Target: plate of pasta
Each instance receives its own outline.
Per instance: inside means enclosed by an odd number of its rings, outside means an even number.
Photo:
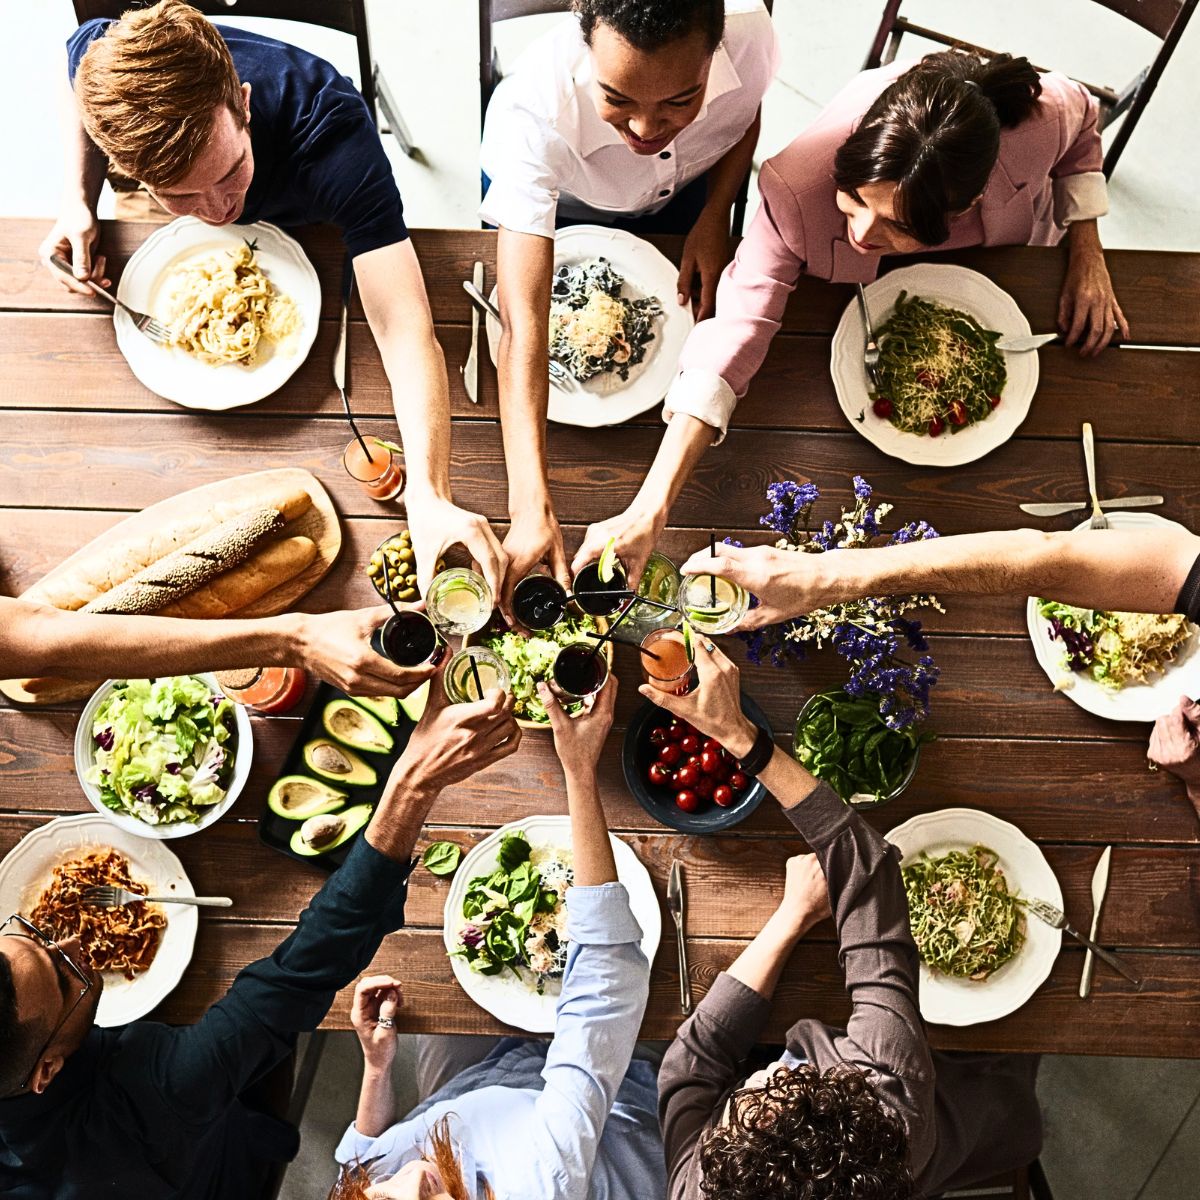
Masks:
[[[549,330],[549,357],[566,372],[566,387],[550,386],[548,418],[559,423],[599,428],[625,421],[661,403],[677,372],[679,355],[694,322],[690,305],[676,303],[678,269],[654,246],[623,230],[580,224],[560,230],[555,237]],[[496,363],[501,330],[495,319],[487,317],[487,336],[492,360]]]
[[[320,287],[316,272],[296,241],[270,223],[214,227],[186,216],[158,229],[132,255],[117,286],[117,298],[135,310],[150,314],[171,330],[172,345],[160,346],[138,332],[127,312],[116,308],[114,320],[118,345],[140,383],[164,398],[189,408],[220,411],[253,403],[277,391],[304,362],[317,333],[320,311]]]
[[[1007,442],[1025,419],[1037,387],[1039,368],[1037,352],[1006,353],[994,345],[1000,338],[1031,333],[1029,323],[1012,297],[980,273],[952,264],[925,263],[890,271],[864,289],[880,351],[878,387],[868,378],[863,361],[865,331],[857,300],[846,307],[833,337],[831,371],[839,405],[853,428],[884,453],[915,465],[951,467],[975,461]]]
[[[105,981],[95,1019],[101,1027],[117,1027],[146,1016],[177,986],[191,960],[198,923],[195,907],[131,904],[113,909],[89,908],[76,903],[79,895],[90,886],[112,883],[143,894],[192,896],[196,895],[177,856],[162,843],[141,839],[114,827],[100,815],[91,813],[54,819],[26,834],[0,863],[0,910],[22,914],[55,940],[76,936]]]

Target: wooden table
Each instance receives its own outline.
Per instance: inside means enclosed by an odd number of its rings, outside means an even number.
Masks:
[[[945,1048],[1173,1056],[1200,1056],[1200,825],[1173,777],[1145,767],[1146,726],[1100,721],[1051,691],[1027,641],[1022,602],[956,599],[929,622],[941,670],[932,721],[941,739],[925,750],[916,785],[869,820],[883,831],[919,812],[957,804],[977,807],[1014,822],[1042,845],[1062,884],[1069,914],[1086,926],[1090,875],[1103,844],[1115,845],[1101,933],[1147,980],[1141,993],[1101,964],[1090,1001],[1076,998],[1083,952],[1068,942],[1037,997],[1007,1019],[966,1029],[932,1028],[932,1041]],[[0,591],[17,594],[83,542],[134,511],[183,489],[253,469],[303,465],[323,480],[342,513],[346,545],[339,565],[305,603],[313,612],[375,599],[360,566],[397,517],[365,497],[339,466],[346,434],[329,370],[341,249],[329,229],[301,235],[325,288],[322,325],[310,358],[283,391],[251,408],[218,415],[194,414],[151,395],[134,379],[117,349],[106,306],[67,294],[33,260],[45,222],[0,221]],[[956,470],[917,469],[883,456],[844,423],[828,372],[830,336],[850,290],[805,279],[725,443],[710,451],[679,500],[661,549],[678,561],[703,541],[712,522],[747,541],[762,539],[757,524],[768,482],[813,478],[834,502],[848,492],[850,475],[861,472],[903,517],[926,517],[946,534],[1020,525],[1018,502],[1082,497],[1080,420],[1095,422],[1104,492],[1164,494],[1163,514],[1200,529],[1200,354],[1116,350],[1086,362],[1059,346],[1042,350],[1039,396],[1016,438],[983,460]],[[191,970],[158,1015],[190,1022],[225,991],[239,967],[274,948],[324,877],[260,845],[255,815],[297,729],[295,718],[256,719],[255,773],[234,812],[202,835],[172,843],[199,892],[232,894],[236,906],[225,916],[203,915]],[[618,750],[637,693],[626,685],[600,779],[611,825],[632,843],[662,895],[672,857],[688,865],[691,979],[697,999],[761,925],[779,896],[785,859],[804,847],[772,801],[725,837],[681,837],[651,822],[624,789]],[[494,234],[426,231],[414,234],[448,364],[454,416],[453,476],[456,499],[503,526],[506,510],[495,374],[484,366],[479,405],[467,402],[457,368],[467,354],[470,312],[460,284],[480,258],[494,280]],[[0,707],[0,854],[51,816],[83,809],[70,749],[78,708],[22,711]],[[554,426],[549,437],[554,498],[571,551],[588,523],[620,511],[634,494],[661,437],[657,410],[623,427],[596,431]],[[401,1020],[406,1031],[491,1032],[499,1027],[460,993],[444,957],[440,929],[445,883],[418,869],[412,878],[406,929],[387,940],[374,965],[407,981]],[[548,736],[528,735],[519,754],[444,796],[433,810],[429,835],[470,844],[498,825],[550,807],[563,788]],[[1122,304],[1139,342],[1200,346],[1200,255],[1111,251],[1108,257]],[[799,1014],[843,1022],[848,1012],[829,922],[797,949],[777,994],[769,1036],[777,1038]],[[1015,297],[1035,329],[1052,328],[1063,263],[1058,251],[1016,248],[939,257],[979,268]],[[798,669],[744,668],[744,680],[785,741],[804,696],[841,678],[825,654]],[[352,334],[353,407],[367,433],[395,429],[381,363],[359,310]],[[675,954],[664,910],[664,941],[654,967],[645,1036],[670,1037],[679,1020]],[[150,229],[128,223],[106,227],[103,240],[115,275]],[[340,996],[327,1024],[347,1027],[349,990]],[[632,680],[637,664],[621,647],[617,672]]]

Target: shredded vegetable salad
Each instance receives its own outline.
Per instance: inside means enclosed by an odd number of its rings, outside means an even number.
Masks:
[[[582,382],[604,372],[615,372],[622,381],[628,379],[630,368],[644,360],[647,345],[654,340],[652,321],[662,313],[662,303],[655,297],[632,298],[621,295],[625,281],[605,258],[600,257],[577,264],[563,264],[553,275],[549,324],[549,354]]]
[[[549,717],[536,691],[537,683],[550,680],[556,656],[562,647],[580,641],[590,641],[586,632],[598,629],[591,616],[583,615],[577,619],[568,617],[546,632],[528,635],[511,630],[483,638],[483,645],[495,652],[508,668],[514,700],[514,714],[517,718],[542,724],[549,724]],[[573,714],[582,707],[582,703],[563,703],[564,711]]]
[[[1118,612],[1080,608],[1045,599],[1038,599],[1038,613],[1049,622],[1049,633],[1064,646],[1064,664],[1070,671],[1085,673],[1106,688],[1117,691],[1129,685],[1150,683],[1167,669],[1191,634],[1193,628],[1183,615]]]
[[[902,870],[909,911],[910,927],[922,960],[933,970],[959,978],[984,980],[1019,953],[1026,937],[1021,898],[1010,891],[995,852],[977,844],[968,851],[955,850],[934,858],[927,855]]]
[[[948,425],[952,433],[986,418],[1000,402],[1007,375],[1003,354],[995,345],[1001,334],[984,328],[971,315],[901,291],[892,314],[879,330],[878,388],[870,393],[876,415],[886,419],[901,430],[920,435],[939,436]]]

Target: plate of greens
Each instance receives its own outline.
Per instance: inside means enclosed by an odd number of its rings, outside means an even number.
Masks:
[[[1025,917],[1023,898],[1038,898],[1063,907],[1061,887],[1040,848],[1015,826],[978,809],[954,808],[918,815],[887,833],[887,840],[899,848],[911,928],[920,955],[919,996],[922,1016],[930,1023],[963,1026],[999,1019],[1022,1007],[1048,977],[1061,947],[1062,933],[1034,918]]]
[[[595,225],[575,225],[556,232],[548,343],[551,356],[569,373],[570,381],[565,387],[550,386],[548,420],[585,427],[600,427],[623,422],[661,403],[675,376],[680,352],[694,324],[691,305],[676,302],[678,269],[656,247],[626,231]],[[497,360],[501,329],[490,315],[485,324],[492,361]]]
[[[573,878],[569,816],[546,815],[511,823],[497,830],[464,856],[453,877],[444,910],[444,941],[455,977],[473,1001],[504,1023],[534,1033],[552,1033],[568,953],[566,895]],[[642,949],[652,963],[661,937],[660,907],[648,872],[627,843],[610,834],[619,880],[629,892],[631,908],[643,931]]]
[[[1183,615],[1116,612],[1075,607],[1048,598],[1030,597],[1027,603],[1027,627],[1037,661],[1056,690],[1087,711],[1109,720],[1152,722],[1174,709],[1182,694],[1200,698],[1200,633]],[[1112,512],[1107,517],[1114,528],[1137,529],[1166,524],[1182,527],[1156,514],[1141,512]],[[1104,530],[1091,531],[1086,520],[1075,528],[1080,535],[1104,537]]]
[[[880,349],[880,386],[876,388],[867,375],[863,360],[865,329],[856,299],[847,306],[833,337],[831,371],[840,407],[855,430],[887,455],[918,465],[951,467],[974,461],[1007,442],[1025,419],[1037,386],[1039,371],[1037,352],[1009,353],[997,350],[994,343],[1001,337],[1031,333],[1029,323],[1012,297],[980,273],[952,264],[923,263],[890,271],[864,289]]]
[[[94,808],[121,829],[141,837],[163,839],[187,836],[214,823],[234,803],[249,777],[253,747],[251,726],[245,709],[225,697],[212,674],[199,674],[155,679],[111,680],[98,689],[86,704],[77,725],[74,748],[76,770],[85,793]]]

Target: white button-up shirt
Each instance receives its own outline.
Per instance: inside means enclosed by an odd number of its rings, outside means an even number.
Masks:
[[[531,44],[497,88],[487,110],[480,165],[492,183],[479,212],[483,221],[517,232],[553,237],[556,214],[583,220],[600,213],[616,218],[640,216],[660,210],[686,185],[704,173],[740,141],[751,124],[779,63],[778,40],[762,0],[726,0],[725,38],[713,56],[704,102],[695,120],[661,153],[645,157],[631,151],[615,128],[600,118],[592,98],[593,74],[590,55],[574,15]]]

